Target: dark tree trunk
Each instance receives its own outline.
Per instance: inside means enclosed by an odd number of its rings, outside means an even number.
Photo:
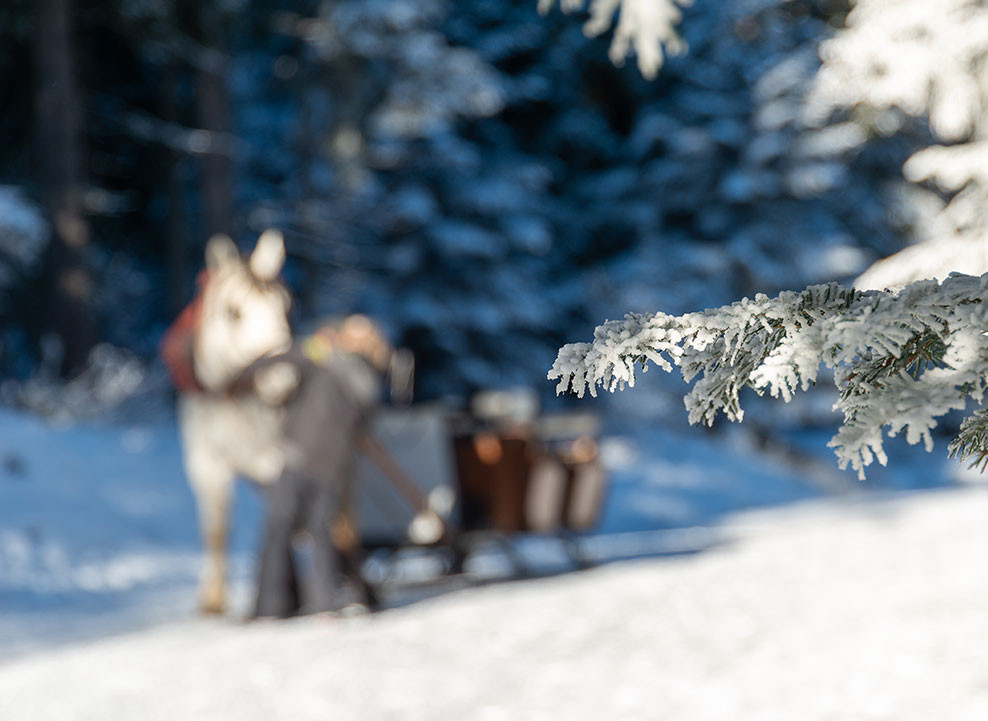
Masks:
[[[299,106],[299,121],[296,139],[297,162],[300,172],[301,196],[303,203],[311,203],[315,196],[311,181],[313,170],[313,159],[318,152],[318,136],[306,96],[304,84],[300,83],[296,91],[301,99]],[[296,260],[302,279],[297,294],[298,309],[304,317],[316,317],[318,313],[319,265],[311,250],[315,245],[307,240],[305,244],[309,251],[300,253]],[[313,227],[309,220],[304,220],[302,231],[306,234],[315,237],[321,237],[321,229]],[[301,208],[296,208],[294,213],[297,218],[306,219],[307,215]]]
[[[176,0],[175,7],[176,24],[180,32],[192,40],[193,52],[189,59],[195,83],[195,102],[194,117],[183,119],[191,121],[206,133],[207,142],[196,148],[200,186],[201,225],[191,232],[192,243],[185,243],[184,250],[186,254],[193,249],[202,249],[205,239],[216,233],[234,234],[232,199],[233,167],[230,143],[230,104],[228,86],[228,60],[224,52],[223,17],[211,12],[210,4],[192,0]],[[199,264],[202,260],[201,253],[196,260]]]
[[[44,312],[46,328],[60,336],[64,353],[61,368],[63,375],[71,375],[84,367],[90,350],[97,340],[97,326],[94,299],[94,280],[85,260],[91,235],[88,222],[83,213],[83,152],[81,132],[82,105],[75,72],[77,68],[72,33],[73,0],[36,0],[36,134],[39,176],[53,227],[53,234],[47,265],[48,290]]]
[[[189,250],[187,216],[183,172],[185,154],[171,147],[167,147],[165,160],[168,194],[168,217],[166,231],[166,245],[169,309],[172,315],[176,315],[188,301],[190,296],[189,277]],[[166,122],[182,126],[183,120],[177,100],[181,70],[177,63],[172,63],[165,70],[162,86],[162,115]]]
[[[229,95],[227,87],[227,62],[219,53],[207,53],[211,56],[209,64],[197,68],[197,96],[198,118],[200,126],[210,133],[211,139],[208,152],[203,156],[202,177],[202,193],[204,224],[207,236],[222,232],[228,234],[233,234],[232,193],[232,163],[229,153],[228,141],[230,128],[229,119]]]

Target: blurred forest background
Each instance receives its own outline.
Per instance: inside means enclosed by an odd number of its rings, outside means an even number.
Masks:
[[[477,388],[527,385],[552,394],[544,375],[561,343],[587,335],[599,321],[633,311],[684,312],[826,280],[848,281],[874,260],[902,248],[927,209],[901,175],[904,160],[932,141],[929,125],[893,108],[858,107],[811,117],[804,110],[820,65],[819,44],[841,29],[850,8],[845,0],[697,0],[679,26],[689,51],[668,60],[655,80],[644,80],[633,64],[615,68],[608,59],[608,38],[587,38],[577,18],[556,12],[540,17],[534,0],[171,0],[5,0],[0,7],[0,85],[6,105],[0,116],[0,359],[4,401],[48,413],[88,413],[166,383],[155,350],[166,325],[192,296],[205,242],[214,232],[227,232],[246,248],[268,226],[284,229],[290,257],[285,277],[296,295],[299,326],[335,312],[363,311],[382,321],[394,340],[417,354],[419,398],[462,396]]]

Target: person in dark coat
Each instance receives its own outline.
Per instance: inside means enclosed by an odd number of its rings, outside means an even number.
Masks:
[[[269,487],[266,525],[261,555],[254,616],[283,618],[299,613],[337,612],[348,603],[342,588],[343,573],[349,560],[333,540],[332,525],[343,513],[343,496],[354,467],[358,434],[362,433],[381,394],[380,372],[360,355],[343,352],[316,335],[285,353],[258,360],[251,372],[255,377],[277,364],[295,376],[294,390],[285,400],[284,441],[285,469],[281,480]],[[312,542],[313,573],[307,584],[298,584],[292,541],[298,531],[306,531]],[[359,591],[367,591],[366,586],[358,582]],[[366,604],[371,599],[358,599]]]

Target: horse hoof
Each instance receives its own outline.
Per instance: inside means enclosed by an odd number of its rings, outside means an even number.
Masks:
[[[200,606],[200,611],[202,615],[211,616],[221,615],[225,613],[226,609],[224,600],[219,598],[206,598],[201,601]]]
[[[365,616],[371,613],[371,609],[367,604],[359,602],[353,602],[348,604],[339,610],[336,615],[341,618],[353,618]]]

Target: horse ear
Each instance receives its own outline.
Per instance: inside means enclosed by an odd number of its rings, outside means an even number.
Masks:
[[[230,237],[224,234],[215,234],[209,239],[205,251],[207,266],[210,270],[217,270],[233,262],[238,261],[240,257],[236,246]]]
[[[283,236],[280,231],[273,229],[268,229],[261,234],[249,260],[249,266],[253,275],[260,280],[267,281],[272,281],[276,279],[285,262],[285,250]]]

